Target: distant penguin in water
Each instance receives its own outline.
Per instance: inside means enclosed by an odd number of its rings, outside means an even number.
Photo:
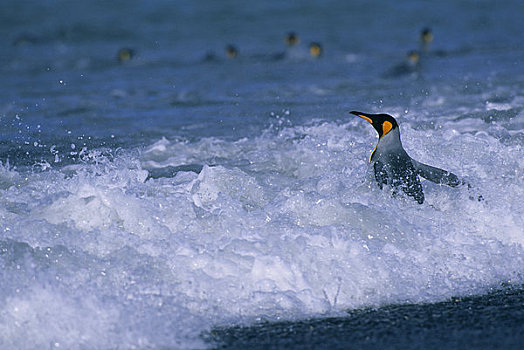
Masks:
[[[387,114],[371,114],[354,111],[349,112],[371,123],[379,135],[379,140],[369,159],[369,163],[373,168],[374,176],[378,186],[382,189],[384,185],[392,186],[394,194],[401,190],[420,204],[424,203],[424,193],[418,176],[421,176],[435,183],[455,187],[461,184],[461,180],[453,173],[421,163],[411,158],[404,149],[401,142],[399,126],[396,120],[391,116]]]
[[[285,38],[285,40],[286,46],[291,47],[297,46],[300,42],[300,39],[297,33],[293,32],[288,32]]]
[[[272,60],[295,59],[303,59],[307,58],[309,54],[308,54],[307,50],[300,45],[301,40],[298,34],[293,31],[289,31],[286,35],[284,40],[286,47],[284,52],[280,52],[272,56]]]
[[[419,40],[421,44],[421,52],[425,53],[429,50],[429,46],[431,42],[432,42],[434,37],[432,32],[430,28],[426,27],[422,29],[420,33]]]
[[[234,45],[231,44],[227,45],[225,49],[227,59],[233,59],[237,57],[238,55],[238,51],[236,47]]]
[[[434,35],[432,31],[429,27],[424,27],[420,32],[419,37],[420,49],[420,53],[425,57],[431,56],[436,57],[443,57],[448,55],[447,51],[439,50],[434,50],[430,49],[430,45],[434,39]]]
[[[117,56],[117,61],[122,64],[129,61],[134,57],[135,53],[135,52],[133,49],[129,48],[122,48],[118,51]]]
[[[311,42],[309,46],[309,50],[311,57],[316,58],[320,58],[323,54],[323,49],[321,44],[317,42]]]
[[[398,64],[392,67],[384,75],[385,78],[398,78],[404,76],[417,76],[420,70],[420,55],[418,51],[411,50],[407,52],[406,56],[405,61]]]

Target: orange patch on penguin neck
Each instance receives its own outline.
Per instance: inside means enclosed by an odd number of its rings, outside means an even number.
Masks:
[[[386,135],[393,127],[392,123],[388,121],[384,121],[382,125],[382,136]]]

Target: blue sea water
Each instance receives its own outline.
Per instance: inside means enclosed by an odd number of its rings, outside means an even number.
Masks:
[[[523,341],[522,290],[524,279],[524,26],[521,1],[303,1],[299,2],[185,1],[25,1],[0,2],[0,286],[0,349],[168,349],[243,348],[265,343],[268,348],[318,347],[325,334],[362,334],[360,338],[339,339],[331,348],[423,348],[439,348],[439,339],[449,348],[519,348]],[[455,172],[473,187],[447,188],[423,180],[426,202],[422,205],[375,188],[366,164],[378,136],[368,123],[347,113],[352,110],[390,113],[399,120],[404,147],[414,159]],[[292,30],[302,39],[298,47],[287,50],[283,37]],[[418,36],[423,27],[431,27],[435,38],[425,49]],[[420,61],[416,67],[406,66],[406,52],[419,49]],[[309,42],[321,42],[324,55],[314,59],[308,52]],[[133,49],[132,59],[119,63],[116,53],[123,48]],[[228,60],[224,49],[230,43],[238,48],[238,57]],[[439,335],[452,333],[460,341],[446,343]],[[264,343],[268,338],[267,328],[280,341]],[[460,326],[468,314],[474,327]],[[450,313],[450,303],[466,302]]]

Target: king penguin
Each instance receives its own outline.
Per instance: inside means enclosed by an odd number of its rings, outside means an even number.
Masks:
[[[395,193],[400,189],[407,195],[413,198],[421,205],[424,201],[424,193],[419,179],[419,175],[437,184],[444,184],[453,187],[458,186],[461,182],[459,178],[453,173],[421,163],[411,158],[404,149],[401,142],[399,126],[396,120],[391,116],[387,114],[371,114],[354,111],[350,113],[362,118],[370,123],[375,128],[379,135],[379,140],[369,159],[369,163],[373,168],[375,179],[381,189],[386,185],[391,186]]]

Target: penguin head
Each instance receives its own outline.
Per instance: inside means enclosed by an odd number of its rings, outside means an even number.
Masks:
[[[119,63],[124,63],[131,60],[133,57],[135,53],[133,49],[129,48],[123,48],[119,50],[117,54],[117,59]]]
[[[323,53],[323,49],[320,43],[316,42],[312,42],[309,46],[309,50],[310,54],[313,58],[319,58]]]
[[[420,56],[418,52],[414,50],[407,52],[406,56],[408,64],[412,66],[416,66],[419,62],[420,58]]]
[[[238,51],[235,46],[230,44],[231,45],[227,45],[225,49],[226,52],[226,56],[228,59],[232,59],[237,57],[238,53]]]
[[[421,30],[420,37],[420,41],[425,44],[426,44],[430,43],[433,39],[433,34],[430,28],[426,27]]]
[[[375,128],[379,135],[379,139],[386,135],[393,130],[398,129],[398,124],[396,120],[391,116],[387,114],[371,114],[354,111],[351,111],[350,113],[362,118],[370,123]]]
[[[285,40],[286,45],[290,47],[295,46],[298,44],[299,44],[300,40],[299,36],[294,32],[290,32],[288,33],[287,34]]]

